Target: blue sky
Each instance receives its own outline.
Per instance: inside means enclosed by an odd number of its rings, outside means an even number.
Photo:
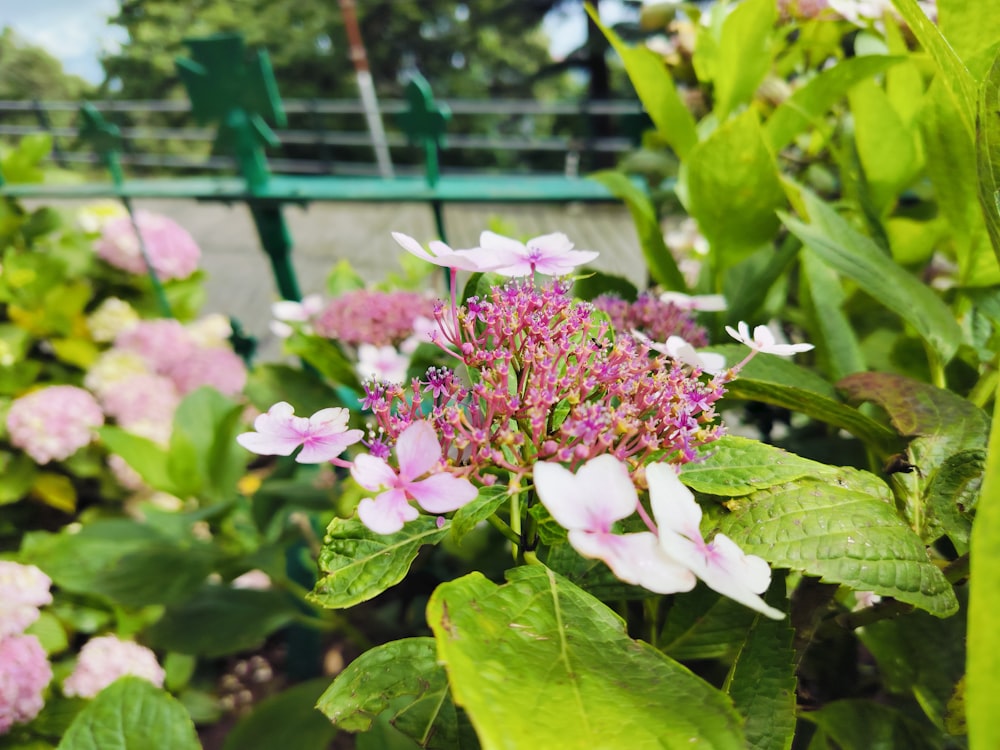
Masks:
[[[122,29],[107,27],[107,19],[116,13],[119,0],[0,0],[0,27],[10,26],[23,38],[46,49],[63,63],[65,69],[94,83],[100,82],[104,76],[98,59],[101,51],[114,51],[125,39]],[[544,26],[552,41],[551,49],[554,56],[560,57],[578,46],[585,37],[586,24],[581,5],[571,5],[565,11],[551,13]],[[606,0],[601,3],[603,20],[613,22],[621,17],[624,11],[617,3]]]

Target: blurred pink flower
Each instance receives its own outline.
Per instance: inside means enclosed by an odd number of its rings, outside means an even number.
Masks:
[[[35,635],[12,635],[0,639],[0,735],[6,734],[14,724],[27,723],[36,717],[44,705],[43,692],[53,676],[45,651]]]
[[[495,269],[496,273],[506,276],[530,276],[536,272],[552,276],[561,276],[572,272],[576,267],[592,261],[599,256],[599,252],[573,250],[573,244],[564,233],[553,233],[533,238],[524,243],[485,230],[480,237],[480,250],[486,251],[498,258],[511,255],[514,259]]]
[[[153,651],[134,642],[121,640],[113,635],[91,638],[79,652],[77,663],[71,675],[63,681],[63,693],[69,697],[93,698],[120,677],[130,675],[144,679],[158,687],[163,687],[165,672],[158,662]]]
[[[184,358],[178,360],[168,369],[168,374],[181,395],[185,395],[202,386],[211,386],[223,394],[230,396],[242,392],[247,380],[247,371],[243,360],[229,348],[199,348]]]
[[[365,498],[358,506],[359,519],[371,530],[384,535],[398,532],[406,522],[417,518],[419,512],[408,503],[413,499],[428,513],[444,513],[458,509],[475,498],[478,492],[474,485],[466,479],[445,472],[433,473],[421,480],[417,478],[441,466],[442,450],[433,427],[426,421],[412,422],[399,436],[395,450],[399,466],[398,472],[388,465],[385,460],[366,454],[359,455],[352,464],[351,475],[366,490],[375,491],[385,488],[376,498]]]
[[[172,380],[163,375],[151,374],[140,374],[123,379],[105,391],[101,397],[101,403],[107,415],[114,418],[120,427],[160,443],[166,443],[171,435],[173,417],[180,400],[180,396]]]
[[[711,542],[706,542],[700,530],[702,512],[689,489],[681,483],[673,467],[668,464],[660,463],[646,466],[646,476],[649,486],[651,508],[659,530],[660,546],[667,556],[686,567],[715,591],[774,619],[784,618],[782,612],[766,604],[759,595],[765,592],[770,584],[771,572],[767,562],[759,557],[744,553],[735,542],[723,534],[717,533]]]
[[[104,416],[98,403],[90,393],[78,387],[67,385],[58,385],[40,389],[14,400],[7,415],[7,427],[12,445],[24,450],[38,464],[46,464],[53,460],[64,460],[92,441],[95,429],[104,423]]]
[[[638,497],[626,465],[611,455],[606,453],[588,461],[574,474],[557,463],[540,462],[534,465],[533,476],[538,498],[556,521],[567,530],[569,543],[583,557],[603,560],[620,580],[663,594],[689,591],[697,581],[691,571],[667,557],[659,547],[656,535],[650,531],[617,535],[611,531],[613,524],[632,515],[638,506]]]
[[[143,357],[152,369],[161,374],[167,374],[177,362],[193,354],[198,347],[190,333],[179,321],[171,319],[141,320],[136,326],[120,334],[116,339],[114,345],[116,349],[135,353]]]
[[[192,236],[182,227],[170,218],[141,210],[136,212],[135,218],[144,241],[151,264],[161,280],[184,279],[197,270],[200,259],[200,251]],[[104,225],[101,237],[96,244],[97,255],[108,263],[133,274],[144,274],[148,271],[130,218],[126,216],[110,220]]]
[[[351,345],[371,344],[377,346],[397,345],[412,335],[417,319],[433,317],[435,301],[422,294],[402,290],[386,291],[359,289],[346,292],[329,301],[311,318],[312,326],[318,335]]]
[[[397,382],[404,382],[410,362],[410,357],[402,353],[392,346],[377,346],[370,344],[360,344],[357,351],[357,372],[362,379],[375,378],[379,380]]]
[[[11,561],[0,561],[0,639],[21,633],[39,617],[39,608],[52,602],[52,596],[50,592],[51,579],[34,565],[24,565]]]
[[[287,456],[300,446],[304,447],[295,460],[300,463],[324,463],[339,456],[347,447],[361,440],[365,436],[362,430],[348,429],[349,411],[343,408],[331,408],[320,410],[308,418],[294,416],[294,408],[286,402],[279,402],[271,407],[267,413],[259,415],[254,422],[255,432],[242,433],[236,439],[244,448],[258,454]]]

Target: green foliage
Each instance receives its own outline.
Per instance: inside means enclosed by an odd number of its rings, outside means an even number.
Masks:
[[[259,703],[250,714],[242,718],[229,733],[222,750],[271,750],[275,748],[299,748],[303,750],[328,747],[337,731],[314,707],[326,683],[326,679],[316,679],[292,687]]]
[[[184,707],[166,693],[140,678],[127,676],[121,678],[104,690],[77,715],[58,746],[61,750],[144,750],[151,747],[168,747],[180,750],[199,750],[201,746],[197,738],[194,727]]]
[[[625,635],[622,621],[601,603],[543,566],[527,566],[508,571],[506,585],[498,586],[476,573],[439,586],[428,605],[428,620],[437,641],[438,658],[445,665],[455,702],[465,709],[484,747],[551,745],[566,748],[591,748],[596,741],[631,747],[689,748],[692,738],[716,748],[745,748],[736,713],[724,695],[652,647]],[[537,711],[539,705],[560,706],[541,721]]]

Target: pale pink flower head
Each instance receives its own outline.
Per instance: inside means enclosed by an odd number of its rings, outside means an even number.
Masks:
[[[323,297],[318,294],[312,294],[303,298],[301,302],[289,300],[283,300],[273,303],[271,308],[273,319],[269,326],[272,333],[281,338],[289,338],[296,328],[291,324],[299,325],[305,333],[310,333],[312,329],[308,324],[322,309],[324,304]]]
[[[21,633],[39,617],[39,608],[52,602],[52,596],[50,592],[51,579],[34,565],[24,565],[11,561],[0,561],[0,639]]]
[[[142,357],[152,369],[161,374],[167,374],[177,362],[193,354],[198,348],[191,334],[179,321],[171,319],[142,320],[132,328],[122,333],[116,338],[114,346],[118,350],[132,352]]]
[[[257,569],[253,569],[242,574],[231,581],[230,586],[237,589],[266,590],[271,588],[272,582],[269,576],[264,571]]]
[[[395,470],[384,460],[368,454],[359,455],[352,465],[351,474],[360,485],[371,492],[386,489],[376,497],[363,499],[358,507],[359,518],[371,530],[384,535],[398,532],[407,521],[415,520],[420,514],[408,501],[415,500],[426,512],[438,514],[456,510],[477,497],[478,491],[469,480],[443,471],[432,473],[424,479],[417,479],[441,467],[442,449],[432,425],[425,421],[414,421],[400,434],[395,449],[399,470]]]
[[[443,242],[433,240],[429,244],[430,252],[412,237],[398,232],[392,232],[393,239],[408,252],[417,257],[428,262],[457,271],[462,270],[474,272],[484,272],[497,270],[501,266],[515,262],[516,256],[504,249],[490,249],[483,247],[464,250],[455,250]]]
[[[172,380],[162,375],[147,373],[126,378],[116,383],[114,388],[108,388],[102,393],[101,403],[107,415],[114,418],[120,427],[163,444],[169,440],[174,416],[180,397]]]
[[[574,474],[557,463],[543,462],[534,464],[533,473],[535,487],[539,500],[557,523],[567,530],[570,545],[582,556],[603,561],[620,580],[663,594],[689,591],[697,581],[689,570],[667,557],[659,547],[656,535],[649,531],[619,535],[612,532],[613,523],[633,515],[638,505],[637,495],[626,465],[610,454],[604,454],[588,461]]]
[[[351,345],[371,344],[377,346],[397,345],[413,334],[415,320],[419,317],[430,317],[434,315],[435,301],[427,296],[416,292],[401,290],[386,291],[363,289],[357,289],[346,292],[327,302],[312,318],[312,325],[318,335]]]
[[[158,687],[163,687],[165,672],[158,662],[153,651],[134,642],[121,640],[113,635],[91,638],[79,652],[77,663],[72,674],[63,681],[63,693],[69,697],[93,698],[119,678],[128,675],[143,679]]]
[[[190,234],[175,221],[167,217],[140,210],[135,213],[135,219],[143,239],[149,259],[160,280],[185,279],[197,270],[200,259],[200,249]],[[109,220],[103,228],[101,237],[96,244],[97,255],[110,264],[133,274],[146,274],[147,269],[131,219],[127,216]]]
[[[405,381],[410,362],[410,357],[402,353],[392,346],[376,346],[372,344],[360,344],[357,350],[357,372],[362,379],[375,378],[382,381],[399,382]]]
[[[298,463],[324,463],[336,458],[349,446],[364,438],[364,431],[356,429],[348,429],[349,411],[343,408],[329,408],[321,410],[307,418],[294,416],[294,408],[286,402],[279,402],[271,407],[267,413],[259,415],[254,422],[255,431],[242,434],[236,437],[240,445],[254,453],[262,455],[277,455],[288,456],[299,447],[303,448],[296,458]]]
[[[496,273],[507,276],[530,276],[536,272],[552,276],[561,276],[571,273],[576,267],[592,261],[598,257],[599,253],[592,251],[573,250],[573,244],[564,233],[553,233],[533,238],[524,243],[485,230],[480,237],[480,249],[500,257],[505,254],[513,256],[515,261],[495,269]]]
[[[94,397],[84,389],[68,385],[58,385],[39,389],[17,399],[12,403],[7,416],[7,427],[12,445],[23,450],[38,464],[46,464],[54,460],[64,460],[92,441],[95,435],[95,429],[104,423],[104,415]]]
[[[43,692],[52,678],[52,671],[45,652],[38,638],[33,635],[11,635],[0,639],[0,735],[5,734],[13,725],[27,723],[34,719],[44,706]]]
[[[209,386],[228,396],[236,395],[242,391],[247,382],[247,371],[243,360],[229,348],[198,348],[186,357],[178,360],[168,369],[168,375],[181,395],[185,395],[202,386]]]
[[[660,293],[659,299],[663,302],[669,303],[686,311],[723,311],[727,309],[727,303],[724,295],[719,294],[705,295],[689,295],[674,291]]]
[[[791,356],[795,354],[812,350],[814,346],[808,343],[792,344],[778,344],[773,332],[765,325],[756,326],[751,337],[748,324],[740,320],[737,331],[730,326],[726,326],[727,333],[738,341],[748,346],[756,352],[767,353],[782,356]]]
[[[766,561],[759,557],[744,553],[735,542],[720,532],[710,542],[706,542],[700,530],[702,512],[689,489],[681,483],[673,467],[668,464],[660,463],[646,466],[646,476],[649,486],[651,508],[659,530],[659,544],[666,555],[691,571],[712,589],[771,618],[780,619],[785,616],[782,612],[766,604],[760,595],[766,591],[770,583],[771,571]]]

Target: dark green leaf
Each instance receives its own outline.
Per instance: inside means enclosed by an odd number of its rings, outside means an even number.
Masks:
[[[222,750],[275,750],[283,748],[290,750],[323,750],[328,747],[336,734],[336,728],[314,707],[328,681],[326,677],[299,684],[268,698],[256,705],[250,714],[240,719],[228,734]]]
[[[247,397],[256,408],[266,412],[273,404],[283,401],[290,403],[294,407],[296,414],[309,416],[324,408],[339,406],[340,402],[335,391],[314,374],[299,368],[286,365],[269,363],[256,366],[250,374],[245,391]]]
[[[495,513],[509,498],[507,486],[502,484],[482,488],[476,498],[456,511],[451,523],[451,532],[455,539],[459,541],[479,523]]]
[[[171,494],[178,494],[178,489],[169,475],[167,451],[150,439],[136,435],[114,426],[99,427],[100,439],[111,453],[120,455],[140,476],[146,484],[155,489]]]
[[[758,616],[754,611],[726,597],[721,596],[706,586],[700,584],[693,591],[675,596],[670,608],[665,625],[658,639],[658,647],[669,656],[680,661],[703,659],[728,659],[734,657],[743,644],[748,630]]]
[[[803,718],[819,727],[818,736],[809,747],[815,750],[901,750],[936,750],[939,746],[929,738],[925,727],[906,718],[896,709],[869,701],[857,699],[834,701],[815,711],[802,712]],[[817,739],[823,739],[823,744],[818,743]]]
[[[315,336],[307,336],[297,331],[285,340],[286,350],[300,357],[333,384],[344,385],[360,393],[362,389],[356,373],[350,361],[333,341]]]
[[[300,606],[281,591],[239,589],[209,585],[202,588],[189,599],[177,604],[168,606],[164,616],[146,632],[150,643],[155,648],[210,657],[236,653],[258,647],[266,637],[293,621],[300,613]]]
[[[438,527],[436,518],[420,516],[395,534],[382,535],[371,531],[356,518],[348,519],[335,518],[329,525],[319,561],[321,576],[308,599],[329,609],[346,608],[370,599],[400,582],[405,576],[422,545],[439,543],[450,531],[450,522]]]
[[[811,321],[810,329],[814,334],[809,341],[815,344],[825,371],[835,380],[855,372],[866,370],[865,360],[851,322],[843,310],[845,295],[836,272],[820,261],[808,247],[802,254],[802,271],[809,289],[808,305]]]
[[[508,583],[499,587],[476,572],[438,587],[428,604],[428,621],[436,637],[439,660],[444,663],[456,703],[466,709],[484,747],[556,747],[567,750],[591,750],[596,746],[686,748],[698,743],[715,748],[745,748],[737,717],[727,697],[654,648],[626,636],[623,622],[603,604],[541,565],[528,565],[507,572]]]
[[[976,155],[979,179],[979,200],[996,257],[1000,261],[1000,55],[998,53],[979,91],[978,106],[978,117],[976,121]]]

